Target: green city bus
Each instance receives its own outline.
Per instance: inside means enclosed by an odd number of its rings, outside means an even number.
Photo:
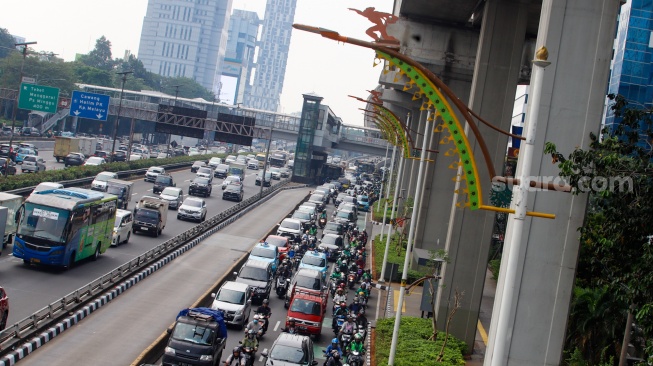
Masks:
[[[33,193],[25,200],[18,213],[18,227],[13,248],[13,257],[22,258],[25,264],[39,264],[55,266],[72,267],[77,262],[87,257],[98,258],[111,244],[117,204],[117,197],[106,193],[77,188],[47,190]]]

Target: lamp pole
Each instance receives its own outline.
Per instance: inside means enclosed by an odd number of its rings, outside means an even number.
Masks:
[[[119,101],[119,105],[115,122],[114,127],[112,138],[113,138],[112,150],[111,152],[110,159],[113,160],[115,152],[115,148],[117,131],[118,127],[122,104],[123,95],[124,91],[124,87],[127,77],[127,75],[133,73],[133,71],[123,71],[115,73],[121,76],[121,81],[122,79],[120,97]],[[127,152],[130,154],[132,152]]]
[[[20,91],[20,86],[22,83],[22,79],[23,77],[25,60],[27,53],[29,45],[37,44],[37,42],[24,42],[20,43],[15,43],[14,47],[23,46],[22,52],[22,60],[20,72],[19,85],[18,92],[16,95],[16,99],[14,107],[12,110],[12,132],[10,136],[10,140],[9,144],[11,150],[12,148],[15,125],[15,122],[17,113]],[[5,174],[8,172],[5,170]]]
[[[416,186],[415,199],[413,205],[410,223],[410,227],[405,256],[400,290],[397,311],[395,318],[392,340],[388,364],[393,366],[396,353],[400,325],[408,274],[408,270],[412,249],[412,242],[414,237],[417,218],[417,209],[420,205],[419,198],[421,197],[422,183],[426,161],[426,152],[428,148],[428,134],[430,126],[427,120],[425,124],[424,135]]]
[[[386,172],[387,164],[387,160],[389,148],[389,142],[386,146],[386,151],[384,161],[383,171],[382,175],[380,191],[379,190],[379,195],[382,196],[383,188],[384,188]],[[377,211],[380,207],[380,201],[379,199],[377,206]],[[393,147],[393,154],[394,154],[396,147],[397,146]]]
[[[263,170],[262,173],[261,179],[260,198],[262,198],[262,193],[265,182],[265,177],[266,169],[268,164],[269,154],[271,144],[271,140],[273,128],[273,123],[272,121],[270,127],[269,132],[269,136],[266,151]]]

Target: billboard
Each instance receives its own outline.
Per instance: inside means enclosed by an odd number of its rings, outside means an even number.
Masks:
[[[250,117],[225,113],[219,113],[218,115],[216,128],[214,138],[215,141],[219,141],[229,143],[247,146],[251,146],[253,138],[253,131],[255,124],[255,117]]]

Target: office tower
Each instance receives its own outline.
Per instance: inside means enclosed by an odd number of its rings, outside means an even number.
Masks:
[[[146,14],[144,18],[139,48],[138,57],[148,71],[167,77],[185,77],[193,79],[206,88],[217,94],[227,44],[229,19],[232,11],[232,0],[149,0]]]
[[[263,110],[278,111],[280,103],[280,96],[283,86],[295,12],[297,0],[267,0],[261,39],[259,45],[259,52],[252,86],[247,88],[244,97],[244,106]]]
[[[261,22],[256,12],[235,9],[231,17],[229,29],[229,35],[224,63],[222,71],[223,80],[230,77],[235,79],[235,90],[233,95],[226,94],[224,88],[221,94],[215,96],[222,102],[234,104],[242,103],[248,83],[248,76],[254,65],[254,56],[257,43],[258,32]]]

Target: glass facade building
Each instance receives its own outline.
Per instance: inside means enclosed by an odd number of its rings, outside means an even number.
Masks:
[[[229,20],[232,10],[232,0],[198,0],[194,1],[180,0],[149,0],[143,24],[139,46],[138,58],[147,70],[158,75],[169,77],[183,77],[190,78],[217,94],[227,45]]]
[[[623,96],[629,103],[629,107],[653,109],[653,74],[652,70],[653,52],[653,0],[629,0],[626,4],[622,5],[614,47],[611,76],[609,84],[608,93],[618,94]],[[610,127],[617,122],[613,113],[607,107],[605,119],[606,126]]]
[[[302,183],[313,183],[315,178],[316,172],[312,167],[313,149],[313,142],[319,118],[320,110],[320,104],[323,98],[313,94],[303,94],[304,99],[297,142],[294,159],[292,181]]]

